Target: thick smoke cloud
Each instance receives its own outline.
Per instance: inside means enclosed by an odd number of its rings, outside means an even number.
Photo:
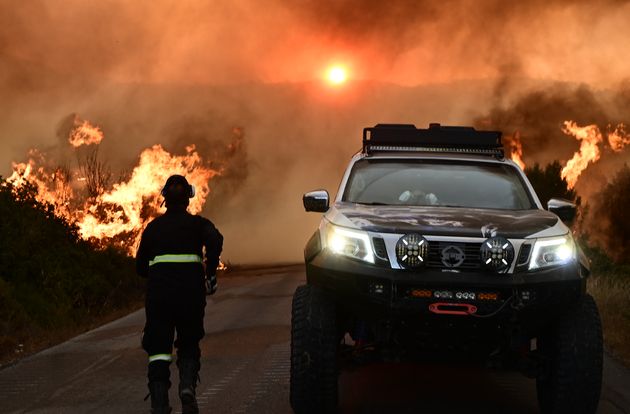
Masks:
[[[317,77],[328,60],[347,60],[359,76],[408,85],[495,76],[503,65],[519,63],[525,76],[609,84],[628,73],[629,63],[622,56],[630,30],[626,17],[630,11],[629,1],[606,0],[597,2],[532,0],[519,2],[460,0],[439,1],[311,0],[297,1],[271,0],[263,3],[254,0],[177,2],[172,0],[140,1],[111,0],[96,2],[69,0],[61,4],[53,0],[35,0],[18,4],[4,0],[0,17],[0,49],[2,53],[4,78],[23,91],[105,78],[123,82],[231,83],[262,80],[275,82],[300,81]]]
[[[311,32],[318,33],[335,47],[359,53],[358,62],[369,65],[366,73],[393,77],[405,84],[496,76],[506,66],[520,66],[523,76],[606,83],[627,73],[627,64],[620,59],[618,52],[624,48],[623,33],[629,33],[622,15],[630,10],[627,1],[604,1],[600,2],[535,0],[512,2],[498,0],[480,1],[471,0],[425,1],[402,0],[389,2],[352,0],[340,1],[331,0],[319,1],[310,0],[301,2],[299,7],[292,8],[293,13]]]
[[[494,96],[495,102],[508,101],[493,107],[485,114],[476,118],[474,122],[478,127],[501,130],[505,135],[504,140],[509,146],[517,133],[520,138],[523,150],[523,158],[527,166],[536,163],[545,165],[556,160],[566,163],[578,149],[580,144],[574,137],[562,133],[563,121],[571,120],[582,126],[597,125],[603,134],[606,142],[606,134],[611,131],[619,124],[630,125],[630,114],[627,110],[628,104],[629,85],[626,80],[612,90],[596,90],[584,84],[574,85],[563,83],[549,83],[512,94],[509,87],[504,86],[511,81],[498,81]],[[627,152],[614,152],[604,141],[601,160],[586,169],[578,182],[577,189],[582,196],[588,198],[598,192],[611,178],[627,159]]]
[[[567,159],[578,144],[560,133],[561,122],[566,119],[605,125],[626,119],[630,96],[629,88],[618,85],[630,71],[630,61],[623,58],[630,32],[625,18],[630,12],[630,1],[519,2],[458,0],[442,1],[267,1],[144,1],[106,0],[101,2],[37,0],[19,3],[0,0],[0,175],[9,173],[11,160],[22,160],[30,147],[47,148],[60,144],[71,113],[98,125],[106,134],[99,154],[117,171],[130,171],[142,149],[158,143],[176,154],[193,143],[205,158],[229,166],[216,180],[206,211],[226,235],[226,259],[236,263],[299,260],[303,246],[319,217],[302,212],[301,193],[322,186],[334,194],[347,159],[359,148],[361,128],[380,122],[466,124],[471,122],[522,131],[526,161],[545,162],[559,155]],[[334,91],[319,80],[327,65],[334,62],[346,63],[355,82]],[[553,148],[544,138],[554,139]]]

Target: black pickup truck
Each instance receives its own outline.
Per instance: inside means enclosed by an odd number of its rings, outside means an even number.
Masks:
[[[431,124],[426,130],[410,125],[381,124],[363,130],[363,149],[350,160],[333,203],[324,189],[310,192],[302,197],[306,211],[324,213],[319,226],[305,247],[307,283],[297,288],[293,299],[291,359],[291,403],[296,414],[336,412],[338,398],[337,377],[346,359],[365,361],[462,358],[480,361],[494,368],[514,369],[536,379],[540,411],[547,413],[595,413],[600,396],[603,352],[601,324],[596,304],[585,288],[590,265],[569,230],[577,208],[567,200],[551,199],[545,211],[523,171],[504,155],[500,132]]]

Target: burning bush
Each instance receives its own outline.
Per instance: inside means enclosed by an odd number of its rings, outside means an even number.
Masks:
[[[197,196],[191,200],[190,212],[195,214],[201,211],[210,193],[210,179],[223,173],[224,167],[219,170],[210,167],[209,163],[202,158],[194,145],[186,145],[184,155],[171,154],[160,145],[155,145],[141,152],[138,163],[128,175],[113,183],[112,172],[107,163],[99,159],[99,147],[105,136],[100,128],[73,115],[71,128],[63,146],[55,149],[67,158],[77,157],[76,165],[60,165],[61,158],[36,149],[30,150],[28,162],[13,163],[13,173],[7,180],[15,192],[25,185],[33,192],[33,199],[48,206],[54,214],[76,228],[80,237],[91,242],[93,246],[104,248],[108,246],[124,248],[130,256],[134,255],[142,231],[148,222],[162,212],[160,189],[170,174],[184,174],[197,190]],[[233,144],[243,144],[241,134]],[[234,151],[228,146],[227,151]]]

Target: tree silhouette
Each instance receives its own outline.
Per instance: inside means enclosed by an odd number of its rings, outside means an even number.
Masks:
[[[617,262],[624,263],[630,263],[630,221],[627,216],[628,212],[627,210],[630,205],[630,169],[625,163],[623,168],[618,171],[614,179],[603,188],[595,197],[593,215],[590,219],[592,227],[597,226],[597,232],[590,235],[594,240],[601,244],[605,252]]]
[[[91,152],[83,159],[79,161],[80,170],[85,181],[88,196],[94,198],[103,193],[109,184],[112,176],[111,170],[107,164],[99,159],[98,154],[98,148]]]
[[[537,163],[532,167],[526,167],[525,172],[545,209],[550,198],[562,198],[572,201],[578,205],[581,205],[581,200],[574,189],[569,189],[567,181],[561,177],[562,166],[557,160],[543,168]]]

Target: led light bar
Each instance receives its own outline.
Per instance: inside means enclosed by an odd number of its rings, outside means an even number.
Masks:
[[[430,124],[428,129],[417,128],[413,125],[395,124],[379,124],[374,127],[363,129],[363,152],[368,153],[383,151],[413,152],[439,152],[489,155],[499,157],[504,156],[501,140],[501,132],[495,131],[478,131],[471,127],[462,127],[442,126],[438,124]]]
[[[497,293],[479,293],[477,297],[480,300],[490,300],[494,301],[498,300],[499,297]]]
[[[480,301],[497,301],[499,298],[499,293],[495,292],[456,291],[442,290],[438,290],[432,291],[431,289],[423,288],[414,288],[407,291],[407,295],[414,298],[425,298],[448,299]]]
[[[504,154],[503,150],[497,149],[467,148],[444,147],[398,146],[371,145],[367,147],[368,152],[425,152],[448,153],[476,154],[498,156],[503,156]]]
[[[415,289],[411,290],[410,295],[413,297],[425,298],[429,298],[433,297],[432,291],[428,289]]]

